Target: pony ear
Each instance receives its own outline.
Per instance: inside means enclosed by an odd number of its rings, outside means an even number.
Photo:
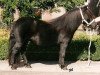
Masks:
[[[81,5],[81,9],[83,10],[83,12],[87,10],[88,6],[86,5],[82,6]]]

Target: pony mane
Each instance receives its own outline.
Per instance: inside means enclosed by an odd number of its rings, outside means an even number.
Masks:
[[[64,18],[68,15],[78,10],[80,8],[74,8],[73,10],[67,11],[65,11],[67,12],[62,15],[54,19],[48,21],[48,23],[52,23],[52,22],[60,19],[60,20]]]
[[[71,15],[76,16],[78,15],[76,15],[79,10],[79,8],[74,8],[74,9],[69,11],[58,17],[54,19],[47,21],[48,24],[49,22],[49,24],[54,26],[55,27],[59,26],[62,27],[66,25],[64,24],[68,22],[64,22],[67,20],[65,19],[69,19],[73,16]]]

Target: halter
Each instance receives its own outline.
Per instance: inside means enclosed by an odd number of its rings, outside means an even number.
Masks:
[[[96,6],[98,7],[100,3],[100,0],[99,0]]]
[[[79,8],[82,19],[82,22],[84,22],[88,25],[86,26],[90,26],[94,21],[94,18],[93,20],[89,22],[84,18],[83,13],[81,8]],[[90,14],[90,16],[91,16],[91,15]]]
[[[79,8],[82,19],[82,22],[84,22],[88,25],[86,26],[90,26],[94,21],[95,17],[89,8],[87,6],[88,11],[87,12],[89,16],[92,16],[93,20],[89,22],[86,20],[85,19],[83,15],[82,9],[80,8]],[[90,40],[88,48],[88,65],[89,67],[91,62],[90,57],[90,51],[92,40],[91,42],[92,38],[92,32],[90,30],[89,34],[90,36]]]

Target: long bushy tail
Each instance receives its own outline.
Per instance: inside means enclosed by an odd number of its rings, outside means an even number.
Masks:
[[[12,50],[12,49],[14,46],[16,42],[15,36],[14,33],[14,29],[12,28],[10,33],[9,42],[9,48],[8,55],[8,59],[9,65],[11,65],[10,61]]]

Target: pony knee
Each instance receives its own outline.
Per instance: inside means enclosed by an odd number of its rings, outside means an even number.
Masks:
[[[16,43],[15,46],[17,48],[21,48],[22,47],[22,43]]]
[[[61,58],[64,58],[65,57],[65,53],[63,52],[64,53],[59,53]]]
[[[22,45],[20,43],[16,43],[12,49],[11,54],[10,56],[12,60],[15,60],[16,54],[20,53],[20,50]]]
[[[20,43],[16,43],[14,47],[12,49],[12,53],[15,54],[21,49],[21,44]]]

